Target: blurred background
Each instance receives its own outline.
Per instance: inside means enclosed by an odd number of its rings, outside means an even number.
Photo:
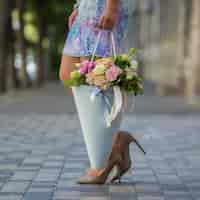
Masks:
[[[150,95],[152,99],[143,104],[139,103],[139,107],[143,110],[148,109],[163,109],[166,105],[166,112],[170,107],[173,112],[175,108],[181,111],[187,110],[198,111],[200,107],[199,101],[200,85],[200,79],[198,78],[200,73],[200,59],[199,55],[200,45],[200,0],[135,0],[135,8],[131,18],[129,40],[130,45],[141,49],[140,62],[140,73],[144,79],[145,87],[145,95]],[[3,101],[3,96],[10,94],[14,94],[15,99],[22,91],[38,91],[42,88],[47,87],[46,92],[49,91],[54,96],[58,90],[63,88],[55,85],[62,85],[58,80],[58,75],[60,60],[65,39],[67,35],[67,19],[72,10],[74,0],[51,0],[47,1],[31,0],[1,0],[0,5],[0,102]],[[154,101],[154,96],[158,100],[162,95],[164,103],[159,107],[157,103],[153,108],[150,103]],[[5,97],[6,101],[12,100]],[[169,99],[168,96],[175,97]]]
[[[68,0],[0,0],[0,199],[27,200],[90,199],[158,199],[172,200],[176,199],[187,200],[200,200],[200,144],[200,97],[200,0],[133,0],[134,8],[129,26],[130,30],[128,37],[129,46],[140,49],[139,61],[140,65],[140,73],[144,81],[144,95],[137,97],[133,109],[123,119],[121,129],[130,131],[142,145],[148,154],[144,156],[134,144],[130,149],[133,162],[133,173],[128,175],[122,186],[96,187],[81,188],[73,182],[83,174],[89,163],[80,125],[72,96],[63,86],[62,82],[58,80],[58,74],[61,56],[68,30],[67,21],[75,1]],[[130,180],[131,185],[127,184]]]

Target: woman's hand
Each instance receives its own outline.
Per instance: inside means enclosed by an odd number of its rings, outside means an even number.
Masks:
[[[119,12],[119,0],[107,0],[106,6],[104,11],[102,15],[99,20],[98,27],[101,29],[112,30],[114,28]]]
[[[76,8],[71,14],[68,19],[68,24],[69,30],[71,28],[73,23],[75,19],[78,14],[78,10]]]

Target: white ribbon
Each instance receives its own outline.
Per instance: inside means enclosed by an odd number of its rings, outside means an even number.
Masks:
[[[90,98],[91,102],[94,102],[96,97],[96,96],[100,95],[104,100],[107,107],[105,105],[105,110],[104,113],[107,127],[111,127],[112,123],[116,118],[121,111],[122,111],[123,103],[123,96],[121,90],[119,86],[114,86],[113,89],[114,94],[113,99],[113,104],[111,104],[108,98],[101,89],[97,88],[95,88],[91,94]],[[100,40],[102,32],[101,30],[98,34],[97,39],[92,55],[91,61],[94,61],[96,51],[98,47]],[[115,58],[117,56],[116,47],[115,43],[114,36],[113,32],[110,32],[111,42],[112,47],[113,55]]]
[[[106,121],[107,121],[107,125],[111,126],[112,121],[115,120],[119,113],[121,112],[123,103],[123,96],[121,90],[119,86],[114,86],[113,88],[114,94],[114,98],[113,102],[114,100],[111,110],[111,112],[108,117]]]
[[[114,86],[113,89],[113,104],[111,104],[108,98],[103,92],[103,91],[98,88],[95,88],[91,94],[90,98],[91,102],[94,102],[97,96],[101,96],[102,97],[104,101],[106,106],[105,105],[104,115],[107,127],[111,127],[112,123],[116,118],[121,111],[122,111],[123,101],[123,96],[121,90],[119,86]]]
[[[98,46],[99,45],[102,34],[102,33],[101,29],[98,34],[96,42],[92,53],[91,61],[94,61],[95,57],[95,54],[97,50]],[[116,57],[117,55],[116,46],[114,37],[114,33],[112,32],[110,32],[111,41],[112,49],[113,56]]]

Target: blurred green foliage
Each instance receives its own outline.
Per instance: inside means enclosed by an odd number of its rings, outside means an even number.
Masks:
[[[47,61],[51,64],[51,69],[56,73],[58,72],[63,46],[67,35],[68,29],[67,25],[68,17],[72,11],[73,5],[76,2],[73,0],[58,0],[60,1],[54,0],[45,1],[32,0],[25,1],[25,11],[23,15],[24,23],[25,23],[24,28],[24,33],[27,44],[29,49],[34,49],[39,39],[38,21],[41,14],[44,20],[43,24],[45,31],[45,36],[42,40],[42,45],[45,50],[47,57],[51,61]],[[14,25],[18,14],[16,10],[13,10],[13,21]]]

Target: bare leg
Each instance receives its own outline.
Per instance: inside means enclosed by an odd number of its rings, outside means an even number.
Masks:
[[[89,59],[89,57],[80,57],[82,58],[67,56],[69,55],[63,55],[62,57],[60,69],[59,76],[60,80],[63,80],[61,81],[68,79],[70,79],[70,72],[73,71],[74,67],[75,64]],[[86,176],[98,176],[101,172],[103,170],[95,169],[89,169],[87,172]]]
[[[80,57],[80,61],[83,62],[85,60],[89,60],[89,57]]]
[[[70,75],[71,71],[73,71],[75,64],[80,62],[80,58],[78,57],[74,57],[66,55],[63,55],[61,61],[59,76],[60,80],[62,81],[70,79]],[[72,92],[70,89],[70,93],[72,94]]]
[[[66,55],[63,55],[61,61],[59,76],[60,80],[63,80],[61,81],[68,79],[70,79],[70,72],[73,71],[75,64],[80,62],[80,58],[78,57],[74,57]]]

